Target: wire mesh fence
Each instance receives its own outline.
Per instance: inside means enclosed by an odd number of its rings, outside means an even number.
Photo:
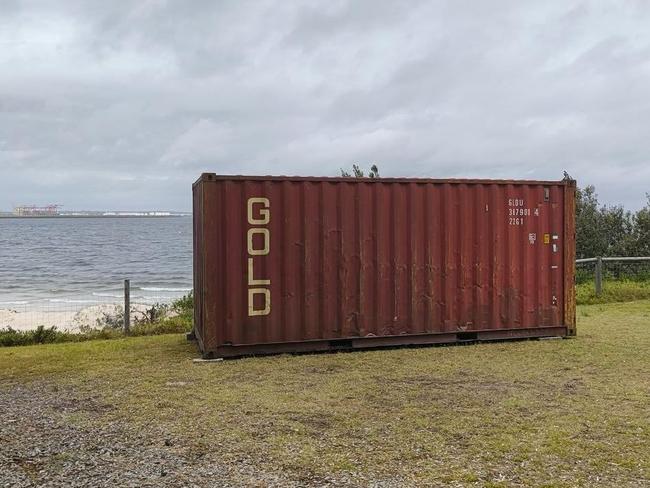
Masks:
[[[576,260],[576,281],[578,284],[590,282],[594,283],[595,291],[598,296],[602,291],[603,281],[634,281],[645,282],[650,281],[650,257],[597,257],[580,259]]]
[[[0,298],[0,328],[11,328],[15,330],[30,330],[39,327],[55,327],[60,330],[73,331],[96,328],[111,327],[117,328],[123,327],[125,315],[124,310],[124,291],[117,286],[114,291],[104,292],[80,293],[61,296],[18,298],[11,298],[4,301]],[[191,288],[172,288],[140,287],[131,285],[129,322],[134,323],[159,318],[171,313],[171,304],[191,292]]]

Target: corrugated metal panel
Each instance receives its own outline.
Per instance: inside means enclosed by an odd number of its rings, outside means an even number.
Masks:
[[[573,283],[574,229],[574,182],[519,182],[515,181],[240,177],[220,177],[205,173],[194,186],[196,331],[201,349],[207,354],[228,355],[241,353],[320,349],[402,343],[524,336],[574,334],[575,326]]]

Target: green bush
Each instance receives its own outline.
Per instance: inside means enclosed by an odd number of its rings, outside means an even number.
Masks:
[[[192,327],[192,322],[184,319],[179,316],[169,317],[153,323],[140,323],[131,328],[131,336],[137,336],[154,335],[176,333],[186,333],[191,331]]]
[[[80,342],[101,339],[112,339],[125,337],[124,331],[109,326],[101,329],[86,329],[77,333],[58,330],[56,327],[47,328],[40,326],[34,330],[21,331],[10,328],[0,328],[0,347],[31,345],[67,342]],[[189,332],[192,327],[192,323],[179,317],[171,317],[152,323],[140,322],[133,326],[129,335],[134,336],[142,336]]]
[[[96,319],[96,326],[102,329],[108,328],[111,329],[121,329],[124,324],[124,307],[119,305],[113,306],[113,311],[101,311],[102,316]]]
[[[193,317],[194,309],[194,300],[193,293],[191,290],[190,293],[174,301],[171,305],[171,310],[179,316],[191,321]]]
[[[148,308],[143,311],[137,311],[134,309],[132,309],[132,313],[135,311],[136,315],[134,320],[135,324],[153,324],[167,317],[171,307],[167,304],[155,303]]]
[[[47,328],[43,326],[38,326],[36,330],[20,331],[10,328],[0,329],[0,346],[14,346],[51,343],[62,342],[66,342],[74,339],[77,334],[59,331],[54,327]]]

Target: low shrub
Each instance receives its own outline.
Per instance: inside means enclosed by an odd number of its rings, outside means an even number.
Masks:
[[[35,330],[19,331],[10,327],[0,329],[0,346],[15,346],[63,342],[67,342],[75,339],[78,334],[60,331],[53,327],[47,328],[43,326],[38,326]]]

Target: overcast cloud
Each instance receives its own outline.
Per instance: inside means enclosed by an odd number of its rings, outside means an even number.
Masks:
[[[234,1],[230,2],[132,1],[0,1],[0,209],[27,203],[62,203],[66,209],[191,209],[191,183],[200,173],[333,175],[357,161],[366,167],[376,161],[383,176],[560,179],[565,169],[582,184],[595,184],[602,200],[635,209],[644,206],[650,187],[650,3],[643,0],[602,2],[442,1]]]

